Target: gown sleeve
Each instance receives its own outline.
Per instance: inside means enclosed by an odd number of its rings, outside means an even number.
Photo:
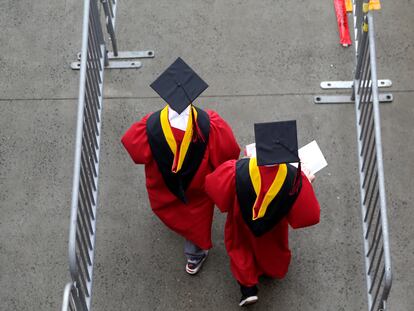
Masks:
[[[302,172],[302,187],[298,196],[293,206],[288,215],[287,219],[290,224],[294,229],[301,228],[314,225],[319,223],[320,217],[320,207],[315,195],[313,188],[306,176]]]
[[[233,205],[236,194],[235,178],[236,160],[229,160],[224,163],[218,167],[215,171],[206,176],[205,181],[205,191],[220,210],[222,212],[226,212],[230,209],[228,208]]]
[[[226,161],[234,159],[235,160],[239,158],[240,152],[240,148],[229,125],[215,112],[210,110],[206,112],[208,113],[210,118],[210,130],[208,146],[209,150],[210,159],[210,163],[214,169]]]
[[[120,140],[132,159],[136,164],[146,164],[150,161],[151,157],[151,152],[148,141],[146,130],[146,123],[150,113],[138,122],[134,123],[126,132]]]

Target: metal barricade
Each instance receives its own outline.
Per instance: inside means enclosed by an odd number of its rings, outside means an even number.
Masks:
[[[391,86],[391,80],[377,80],[376,60],[375,37],[373,18],[373,12],[369,10],[369,0],[355,0],[353,4],[354,8],[354,26],[356,59],[354,80],[352,82],[344,81],[321,82],[321,87],[334,88],[341,85],[344,89],[346,84],[352,88],[352,94],[345,96],[315,96],[314,103],[337,103],[350,102],[355,103],[359,167],[362,221],[364,252],[368,306],[368,311],[381,310],[387,310],[387,300],[390,292],[392,281],[392,276],[387,214],[386,195],[384,183],[384,171],[383,164],[379,105],[380,101],[390,102],[393,98],[391,94],[379,94],[378,86]]]
[[[105,46],[96,0],[85,0],[84,5],[84,14],[82,34],[82,46],[80,66],[80,80],[78,104],[78,113],[76,131],[75,154],[69,239],[69,268],[73,283],[71,293],[76,293],[77,307],[81,310],[90,310],[92,287],[96,224],[96,213],[97,209],[100,147],[101,121],[103,98],[103,89]],[[67,308],[70,300],[63,300],[63,308]]]
[[[113,52],[107,50],[98,7],[98,0],[84,0],[84,11],[82,33],[82,48],[77,61],[71,64],[72,69],[80,70],[80,77],[77,118],[74,167],[69,242],[69,268],[72,280],[65,288],[62,310],[79,310],[86,311],[90,310],[92,290],[96,229],[96,219],[98,203],[98,189],[102,110],[103,106],[103,85],[105,68],[141,68],[141,61],[116,61],[120,59],[141,58],[154,58],[154,51],[118,52],[115,30],[115,24],[117,5],[118,0],[100,0],[103,7],[106,26],[112,46]]]
[[[363,28],[359,50],[358,64],[356,74],[354,92],[357,123],[361,202],[364,241],[366,276],[368,295],[368,302],[369,310],[386,310],[386,305],[392,282],[391,263],[388,233],[386,198],[384,183],[384,174],[382,158],[382,150],[380,120],[379,101],[376,72],[374,32],[372,16],[370,12],[363,22]]]

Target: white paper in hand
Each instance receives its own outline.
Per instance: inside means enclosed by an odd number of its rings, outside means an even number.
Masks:
[[[316,141],[315,140],[299,149],[298,152],[299,157],[301,160],[302,165],[309,169],[312,174],[315,174],[322,169],[328,165],[326,160],[321,151]],[[297,167],[297,164],[294,165]]]

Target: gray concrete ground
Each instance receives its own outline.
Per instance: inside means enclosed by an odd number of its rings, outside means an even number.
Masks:
[[[260,302],[251,310],[366,310],[366,298],[361,239],[354,109],[352,105],[317,106],[311,103],[313,95],[319,93],[319,81],[351,79],[353,64],[353,50],[339,48],[332,3],[298,1],[148,1],[144,2],[120,1],[117,32],[121,49],[155,49],[157,58],[145,61],[141,70],[106,71],[99,211],[93,309],[99,310],[237,310],[238,288],[231,275],[223,243],[224,214],[216,213],[213,229],[215,247],[201,273],[193,278],[184,273],[183,241],[165,228],[150,210],[144,185],[143,168],[132,164],[119,142],[119,138],[131,123],[163,104],[147,85],[176,57],[181,55],[211,86],[197,102],[202,107],[216,110],[232,125],[241,146],[253,141],[253,122],[289,119],[298,119],[300,145],[316,138],[330,165],[318,175],[315,187],[322,207],[321,222],[318,226],[291,232],[292,263],[286,279],[276,281],[264,280],[260,288]],[[69,0],[27,2],[6,0],[0,3],[0,67],[0,310],[59,310],[64,285],[69,279],[67,267],[67,243],[76,115],[78,75],[68,68],[79,49],[82,8],[79,1]],[[390,310],[411,310],[414,303],[412,292],[414,284],[414,237],[412,205],[413,191],[410,178],[414,173],[411,161],[414,155],[412,122],[414,115],[412,102],[414,75],[413,43],[414,7],[412,1],[383,2],[383,10],[376,15],[378,65],[379,77],[393,79],[394,104],[381,106],[384,153],[394,279],[390,300]]]

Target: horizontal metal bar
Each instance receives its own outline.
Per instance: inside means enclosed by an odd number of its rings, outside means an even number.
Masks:
[[[139,61],[109,61],[109,64],[105,66],[105,68],[110,69],[131,69],[138,68],[142,67],[142,63]]]
[[[353,81],[324,81],[320,83],[320,87],[323,89],[351,89],[353,85]]]
[[[153,50],[148,50],[146,51],[119,51],[117,56],[115,56],[113,52],[108,52],[108,56],[109,60],[116,59],[128,59],[147,58],[154,58],[155,56],[155,54]]]
[[[320,83],[320,87],[323,89],[351,89],[353,86],[353,81],[324,81]],[[383,88],[392,86],[392,81],[388,79],[384,79],[382,80],[378,80],[378,87]],[[371,80],[368,85],[371,86]]]
[[[142,51],[118,51],[118,55],[116,56],[115,57],[114,52],[107,52],[107,55],[109,60],[122,59],[129,59],[150,58],[154,58],[155,54],[154,50],[144,50]],[[77,54],[77,58],[80,62],[81,54],[81,52]]]
[[[110,69],[133,69],[140,68],[142,67],[142,63],[139,61],[110,61],[108,65],[105,66],[105,68]],[[71,64],[71,68],[74,70],[79,70],[80,68],[80,62],[72,62]]]
[[[354,100],[352,100],[351,95],[319,95],[314,97],[314,103],[317,104],[349,104],[354,103]],[[393,100],[393,95],[390,93],[382,93],[384,94],[379,94],[379,102],[382,103],[391,103]]]

